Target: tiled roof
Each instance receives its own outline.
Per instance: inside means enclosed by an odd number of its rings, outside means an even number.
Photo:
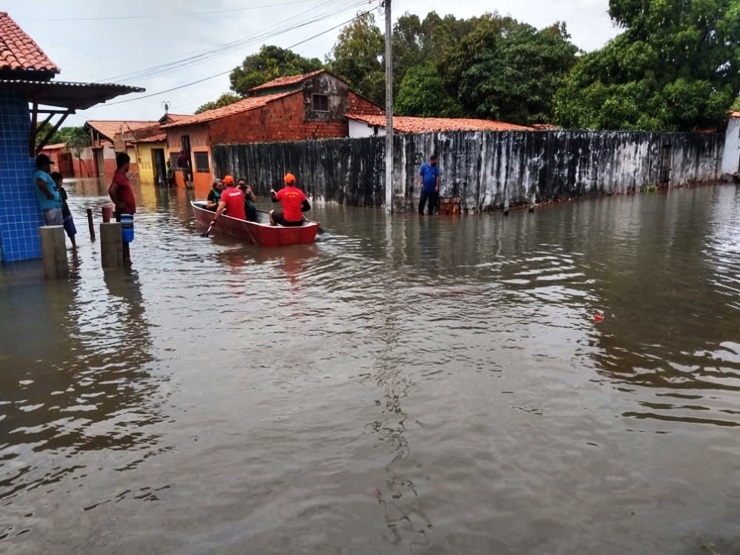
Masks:
[[[153,135],[137,139],[135,142],[140,143],[153,143],[162,142],[166,141],[167,137],[166,133],[158,133]]]
[[[731,111],[730,113],[730,117],[733,118],[740,118],[740,111]]]
[[[45,145],[42,149],[43,150],[58,150],[66,148],[66,143],[62,142],[63,143],[57,143],[49,145]]]
[[[198,124],[245,112],[262,107],[271,102],[288,96],[297,93],[295,91],[274,94],[247,98],[232,104],[203,112],[182,119],[162,126],[163,129],[182,126]]]
[[[415,117],[393,116],[393,130],[403,133],[419,133],[439,131],[519,131],[532,130],[532,128],[497,121],[477,119],[453,118],[433,118]],[[372,126],[385,127],[386,117],[382,115],[347,114],[346,117],[355,120],[364,122]]]
[[[299,75],[283,77],[278,78],[258,86],[252,88],[247,92],[253,92],[273,88],[281,88],[300,83],[316,75],[326,71],[323,69],[308,73]]]
[[[133,134],[137,131],[141,131],[149,128],[158,129],[158,122],[154,121],[117,121],[95,120],[88,120],[86,123],[100,134],[109,139],[113,140],[117,136],[123,132],[124,136]]]
[[[0,69],[4,69],[28,71],[44,71],[59,74],[60,70],[46,55],[41,49],[9,16],[6,12],[0,12]]]

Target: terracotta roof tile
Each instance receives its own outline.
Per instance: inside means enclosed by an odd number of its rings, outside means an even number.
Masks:
[[[135,135],[137,131],[140,132],[150,128],[156,132],[158,132],[159,125],[157,121],[120,121],[98,120],[88,120],[86,123],[100,134],[109,139],[113,140],[123,132],[124,136]]]
[[[6,12],[0,12],[0,69],[4,69],[28,71],[45,71],[58,74],[61,70],[49,59],[43,51],[10,17]]]
[[[519,131],[532,130],[532,128],[497,121],[478,119],[452,118],[431,118],[415,117],[393,116],[393,130],[403,133],[419,133],[439,131]],[[382,115],[346,114],[348,118],[366,123],[373,126],[385,127],[386,117]]]
[[[740,111],[731,111],[730,113],[730,117],[733,118],[740,118]]]
[[[291,91],[269,95],[250,97],[226,106],[202,112],[162,126],[163,129],[181,126],[198,124],[245,112],[262,107],[271,102],[288,96],[296,93],[298,91]]]
[[[156,134],[136,139],[134,142],[139,143],[155,143],[162,142],[166,141],[167,137],[166,133],[158,133]]]
[[[300,83],[316,75],[326,71],[327,70],[321,69],[313,72],[293,76],[281,77],[255,87],[251,88],[248,92],[258,91],[273,88],[280,88]]]

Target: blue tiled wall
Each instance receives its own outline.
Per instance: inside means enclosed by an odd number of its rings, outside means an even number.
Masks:
[[[30,130],[30,118],[28,104],[22,93],[16,91],[0,89],[0,246],[3,262],[40,258],[41,252],[38,228],[44,223],[32,185],[32,176],[35,171],[35,160],[29,158],[28,145]]]

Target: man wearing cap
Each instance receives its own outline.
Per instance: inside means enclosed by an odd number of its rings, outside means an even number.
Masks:
[[[34,188],[40,208],[43,214],[45,225],[63,225],[63,220],[61,199],[57,190],[56,185],[50,175],[52,162],[48,156],[44,154],[39,154],[36,158],[36,162],[37,170],[34,174],[33,178],[35,186]]]
[[[221,194],[217,210],[212,221],[214,225],[225,209],[228,216],[234,218],[245,220],[246,217],[244,205],[245,203],[244,196],[241,190],[236,187],[234,178],[230,175],[225,175],[222,181],[226,188]]]
[[[284,176],[285,187],[276,193],[273,189],[270,192],[272,202],[281,202],[283,210],[282,212],[272,210],[270,213],[270,223],[274,226],[278,224],[285,226],[301,226],[303,222],[303,212],[310,210],[310,205],[304,193],[296,187],[296,180],[293,174],[289,173]]]

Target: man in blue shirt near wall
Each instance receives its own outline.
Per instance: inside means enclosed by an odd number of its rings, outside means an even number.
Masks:
[[[33,179],[35,185],[34,189],[38,200],[39,206],[43,213],[44,221],[45,225],[63,225],[63,220],[61,199],[55,183],[50,175],[52,162],[48,156],[44,154],[39,154],[36,159],[37,170],[34,174]]]
[[[419,215],[423,215],[425,206],[428,200],[429,202],[428,214],[433,215],[439,189],[439,169],[437,165],[437,157],[434,153],[430,158],[429,162],[422,164],[419,174],[419,184],[421,189],[419,207]]]

